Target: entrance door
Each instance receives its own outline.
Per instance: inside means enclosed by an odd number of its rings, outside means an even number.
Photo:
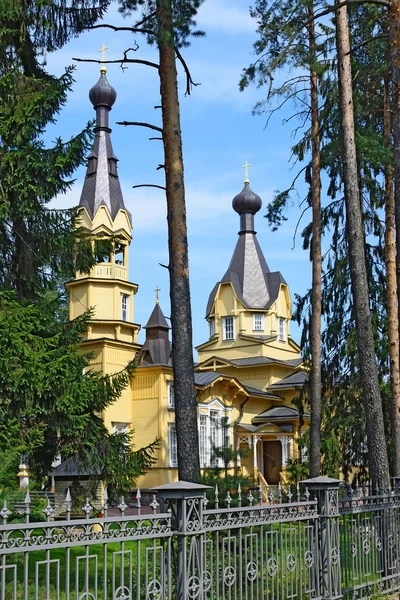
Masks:
[[[282,469],[282,446],[280,441],[264,441],[263,445],[264,473],[264,477],[268,484],[275,485],[279,484],[279,476]]]

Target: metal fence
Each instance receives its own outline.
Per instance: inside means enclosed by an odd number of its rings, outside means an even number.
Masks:
[[[294,493],[270,495],[267,502],[255,503],[253,491],[213,494],[213,507],[208,503],[205,486],[181,482],[160,487],[146,515],[140,504],[140,492],[133,515],[122,498],[118,507],[110,510],[106,493],[101,513],[95,514],[88,500],[82,509],[84,517],[73,518],[69,493],[65,503],[65,514],[56,517],[50,503],[45,509],[46,522],[30,522],[30,498],[27,494],[22,517],[24,523],[9,523],[10,512],[5,504],[0,513],[0,600],[168,600],[172,599],[237,600],[311,600],[343,598],[367,598],[374,594],[390,594],[400,589],[399,490],[372,494],[367,490],[339,489],[339,482],[324,477],[306,481],[302,496],[298,488]]]

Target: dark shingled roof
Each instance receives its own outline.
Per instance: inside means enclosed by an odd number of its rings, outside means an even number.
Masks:
[[[98,82],[90,91],[90,98],[95,103],[96,117],[95,138],[92,151],[88,158],[88,165],[80,200],[79,206],[85,207],[92,220],[101,205],[106,205],[113,220],[120,209],[126,210],[124,203],[117,171],[117,164],[118,160],[113,151],[110,135],[109,120],[109,112],[116,96],[115,90],[109,84],[103,72]],[[132,216],[126,211],[130,221]]]
[[[288,376],[284,378],[280,381],[271,385],[268,389],[279,389],[293,387],[302,387],[309,377],[307,373],[302,371],[299,371],[295,373]]]
[[[271,273],[259,244],[254,229],[254,212],[249,210],[241,212],[240,219],[241,231],[228,269],[221,281],[216,284],[209,297],[206,312],[206,317],[209,315],[217,292],[218,286],[222,283],[231,282],[236,294],[247,308],[268,309],[275,301],[278,296],[280,284],[286,283],[280,272]]]
[[[278,396],[250,386],[244,385],[242,384],[243,386],[249,394],[259,396],[276,400],[282,400],[282,398]]]
[[[240,366],[248,366],[268,364],[281,364],[285,366],[292,367],[296,367],[302,364],[303,360],[302,358],[293,359],[287,360],[282,360],[266,357],[259,356],[257,357],[253,357],[237,359],[224,359],[235,365]]]
[[[199,372],[201,373],[196,372],[195,375],[195,384],[198,386],[203,387],[209,385],[222,376],[220,373],[208,371],[206,372]]]
[[[271,408],[261,413],[252,419],[252,422],[267,421],[277,421],[289,419],[298,418],[299,416],[299,412],[297,409],[286,406],[280,406]],[[302,416],[309,417],[308,413]]]
[[[209,385],[221,377],[231,379],[233,376],[218,372],[210,371],[205,372],[195,372],[195,384],[200,387],[205,387]],[[247,392],[250,395],[255,395],[270,399],[279,400],[283,399],[278,396],[250,386],[245,385],[238,380],[239,382]]]
[[[144,329],[146,330],[146,339],[142,347],[137,356],[137,363],[144,366],[148,364],[157,365],[172,366],[172,358],[171,354],[172,350],[169,338],[169,326],[158,303],[157,302]]]
[[[74,477],[80,476],[82,477],[87,476],[91,476],[95,475],[100,476],[101,472],[100,468],[96,467],[89,467],[88,469],[84,469],[78,466],[75,458],[71,458],[65,461],[64,461],[57,466],[50,474],[50,476],[59,477],[66,477],[70,476]]]

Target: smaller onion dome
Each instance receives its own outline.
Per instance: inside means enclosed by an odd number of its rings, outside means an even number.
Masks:
[[[111,108],[115,102],[117,95],[116,91],[109,83],[105,75],[105,71],[101,71],[101,75],[97,83],[90,89],[89,94],[90,100],[96,109],[97,106],[105,106]]]
[[[260,197],[251,190],[248,183],[246,182],[241,192],[235,196],[232,202],[233,209],[240,214],[244,212],[249,212],[255,214],[261,209],[262,205],[262,201]]]

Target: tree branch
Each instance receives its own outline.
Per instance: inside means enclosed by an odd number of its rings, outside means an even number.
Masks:
[[[109,24],[96,24],[98,25],[93,25],[87,28],[89,30],[101,28],[107,28],[111,29],[116,32],[119,31],[129,31],[133,33],[141,33],[154,36],[155,34],[152,30],[134,27],[119,27]]]
[[[163,134],[163,129],[159,127],[148,123],[142,122],[133,122],[123,121],[121,122],[117,122],[118,125],[129,126],[137,126],[146,127],[159,132]]]
[[[157,188],[162,190],[166,190],[167,189],[163,186],[158,185],[154,184],[140,184],[138,185],[132,186],[132,189],[140,188],[144,187],[148,187]]]
[[[387,0],[344,0],[336,5],[331,5],[317,13],[299,25],[299,27],[289,38],[285,47],[281,52],[272,62],[267,72],[270,82],[268,97],[272,88],[272,83],[274,79],[272,73],[279,65],[283,59],[284,59],[296,37],[302,29],[309,26],[313,22],[320,18],[338,10],[344,6],[357,5],[372,4],[389,8],[391,3]],[[265,57],[267,53],[262,53],[258,58],[251,66],[253,67]]]
[[[175,49],[176,55],[183,67],[186,75],[186,89],[185,96],[190,95],[192,86],[196,86],[200,85],[199,83],[195,83],[192,78],[189,69],[178,48],[176,46]]]
[[[104,61],[96,59],[90,59],[74,58],[71,59],[77,62],[82,62],[102,64],[115,64],[134,63],[141,64],[155,68],[158,70],[159,68],[159,64],[148,61],[139,59],[132,59],[126,58],[118,60],[106,60]]]

